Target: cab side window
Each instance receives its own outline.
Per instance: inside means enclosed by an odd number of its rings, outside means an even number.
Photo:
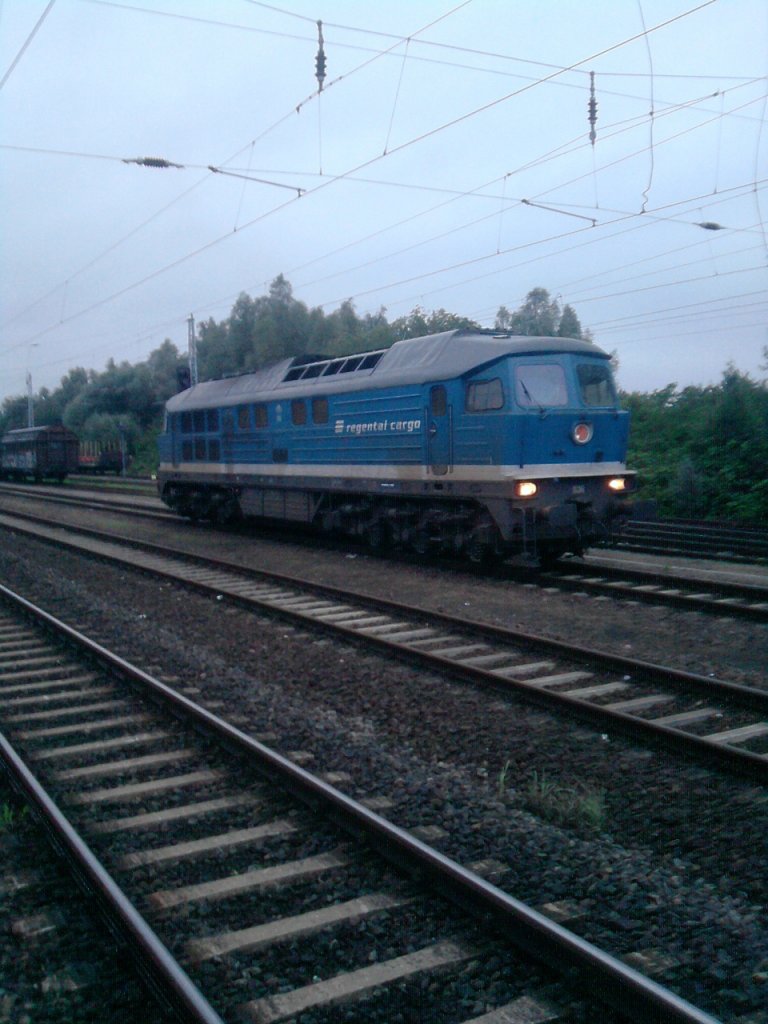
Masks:
[[[465,408],[467,412],[483,412],[497,410],[503,408],[505,402],[503,385],[500,377],[489,380],[469,382],[466,392]]]
[[[616,397],[610,369],[607,364],[590,363],[577,365],[577,376],[582,400],[586,406],[611,406],[616,404]]]

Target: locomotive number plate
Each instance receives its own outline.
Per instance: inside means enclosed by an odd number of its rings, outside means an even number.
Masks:
[[[580,495],[585,493],[585,489],[584,485],[572,485],[572,494],[576,495]]]

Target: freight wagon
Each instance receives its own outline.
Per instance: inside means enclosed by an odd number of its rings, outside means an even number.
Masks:
[[[8,431],[0,440],[0,478],[19,480],[32,477],[36,482],[48,477],[62,482],[68,474],[78,470],[78,440],[76,435],[63,426],[41,426]]]

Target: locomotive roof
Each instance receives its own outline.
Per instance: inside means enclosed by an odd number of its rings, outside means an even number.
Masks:
[[[377,387],[430,383],[453,379],[478,370],[507,355],[536,355],[571,353],[609,359],[609,355],[592,343],[577,339],[521,336],[459,330],[435,334],[396,342],[388,349],[375,353],[359,353],[354,356],[297,358],[287,359],[253,373],[200,383],[170,398],[167,404],[168,412],[175,412],[215,406],[228,406],[256,400],[264,401],[296,394],[322,394],[357,391]],[[299,375],[311,366],[318,370],[321,365],[361,359],[372,365],[328,376],[321,372],[302,379]]]

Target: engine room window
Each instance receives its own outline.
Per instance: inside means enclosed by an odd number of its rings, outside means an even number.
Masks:
[[[210,432],[215,432],[219,430],[219,414],[218,409],[212,409],[207,411],[206,421],[207,419],[207,430]]]
[[[362,361],[362,357],[352,357],[346,360],[340,370],[341,373],[347,373],[358,369]]]
[[[481,412],[501,409],[504,405],[504,393],[501,378],[495,378],[490,380],[472,382],[468,384],[466,394],[466,412]]]
[[[370,369],[376,366],[380,360],[383,354],[381,351],[377,353],[373,353],[365,357],[360,365],[360,369]]]
[[[191,412],[183,412],[181,415],[181,431],[184,433],[192,433],[193,429],[193,418]]]
[[[295,425],[304,425],[307,421],[307,412],[304,400],[293,400],[291,404],[291,413],[292,423]]]
[[[208,457],[210,461],[220,461],[220,442],[217,440],[210,440],[208,443]]]
[[[302,379],[313,378],[319,377],[328,364],[326,363],[317,363],[308,365],[302,376]]]
[[[195,438],[195,459],[200,460],[206,460],[206,441],[202,438]]]
[[[607,363],[603,364],[590,363],[577,365],[577,375],[582,401],[589,406],[612,406],[616,405],[616,399],[610,369]]]
[[[518,404],[525,408],[537,408],[559,406],[565,406],[568,401],[567,387],[563,368],[556,364],[529,364],[515,366],[515,396]]]
[[[191,440],[186,440],[182,442],[182,459],[186,462],[191,461],[193,457],[193,444]]]
[[[328,400],[325,398],[312,398],[312,419],[314,424],[323,424],[328,422]]]
[[[255,426],[258,428],[265,428],[268,424],[267,406],[262,404],[254,406],[254,414]]]
[[[193,414],[193,425],[196,432],[205,430],[205,410],[196,410]]]
[[[238,428],[241,430],[248,430],[250,426],[249,406],[239,406],[237,412],[237,416]]]

